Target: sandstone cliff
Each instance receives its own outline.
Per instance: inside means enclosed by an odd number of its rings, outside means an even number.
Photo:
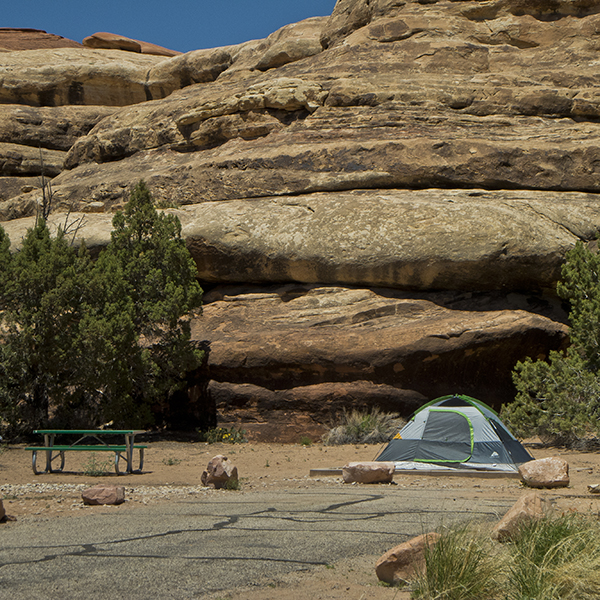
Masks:
[[[565,313],[553,293],[565,252],[578,240],[593,240],[600,225],[600,124],[600,0],[339,0],[332,15],[289,25],[262,40],[175,56],[145,53],[140,48],[115,49],[113,37],[93,48],[16,49],[0,53],[0,219],[16,247],[40,200],[38,175],[52,176],[57,219],[68,209],[88,214],[82,234],[91,246],[101,247],[109,238],[111,213],[124,204],[132,184],[144,177],[158,201],[178,214],[207,293],[204,317],[194,325],[194,335],[209,346],[210,390],[222,420],[286,424],[302,413],[305,430],[315,432],[344,406],[376,404],[406,413],[432,395],[464,391],[495,405],[511,398],[510,370],[518,358],[543,356],[566,343]]]

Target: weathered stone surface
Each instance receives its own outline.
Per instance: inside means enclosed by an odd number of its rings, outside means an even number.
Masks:
[[[389,385],[400,407],[456,389],[497,404],[513,397],[510,373],[516,361],[528,355],[537,358],[565,344],[564,314],[554,310],[534,315],[545,291],[554,289],[564,255],[578,240],[593,241],[599,226],[600,88],[595,66],[598,59],[600,22],[597,0],[513,0],[448,2],[431,0],[339,0],[331,17],[287,26],[265,39],[168,58],[114,50],[67,49],[3,52],[0,59],[0,143],[68,151],[65,169],[52,180],[58,220],[69,207],[88,215],[82,234],[97,251],[109,238],[111,212],[123,206],[133,183],[144,177],[159,202],[175,205],[203,281],[211,286],[238,283],[259,286],[208,299],[202,327],[194,323],[196,339],[210,343],[209,371],[225,417],[238,424],[237,410],[259,428],[268,426],[266,406],[275,405],[278,423],[288,414],[295,427],[323,427],[325,415],[301,421],[302,413],[285,408],[306,398],[327,398],[330,407],[339,403],[322,385]],[[39,189],[18,188],[12,175],[0,190],[0,215],[16,247],[40,200]],[[21,123],[6,103],[35,105],[100,104],[111,107],[111,115],[73,114],[41,110]],[[263,287],[287,282],[302,290],[298,295]],[[346,303],[352,292],[369,296]]]
[[[330,93],[319,129],[342,134],[334,107],[353,106],[354,127],[366,133],[361,125],[369,123],[367,129],[382,133],[377,126],[377,117],[381,115],[391,132],[403,133],[403,122],[398,111],[418,106],[418,115],[455,122],[455,134],[469,134],[476,123],[487,124],[481,118],[462,123],[464,113],[480,117],[494,114],[535,116],[539,115],[592,117],[598,113],[598,97],[595,85],[588,78],[586,57],[593,61],[594,51],[591,37],[596,26],[596,16],[554,23],[540,22],[530,17],[509,16],[498,20],[490,27],[459,12],[465,4],[473,9],[480,3],[463,3],[459,6],[408,4],[401,9],[402,18],[390,17],[394,12],[384,13],[370,25],[359,30],[346,39],[344,44],[305,61],[280,68],[273,76],[308,77],[323,86]],[[193,90],[196,105],[208,93],[214,100],[222,88],[218,83],[209,90]],[[504,124],[503,134],[522,126],[536,125],[532,118]],[[548,81],[547,63],[539,59],[551,51],[556,75]],[[155,115],[155,121],[165,127],[164,112]],[[192,98],[186,93],[184,103]],[[366,110],[357,110],[362,104]]]
[[[115,505],[122,504],[125,500],[125,491],[123,486],[119,486],[100,484],[87,489],[82,492],[82,498],[84,503],[90,505]]]
[[[558,457],[549,457],[541,459],[530,461],[521,465],[519,471],[523,483],[530,487],[541,488],[567,487],[570,483],[569,472],[569,466],[567,461]]]
[[[195,84],[212,82],[231,66],[240,52],[240,46],[225,47],[192,51],[162,62],[149,70],[147,86],[154,98],[166,97],[174,91]],[[257,44],[251,42],[251,47]]]
[[[230,480],[238,480],[238,473],[237,468],[225,455],[217,455],[210,460],[205,471],[202,472],[201,481],[204,486],[209,486],[218,489],[224,488]]]
[[[434,546],[440,538],[440,534],[434,532],[421,535],[395,547],[388,551],[377,561],[376,568],[376,574],[379,580],[387,583],[393,585],[404,583],[413,578],[417,570],[423,570],[425,560],[424,553],[426,548]]]
[[[579,239],[591,239],[600,224],[600,210],[597,197],[582,195],[547,195],[543,198],[533,193],[505,193],[438,190],[416,191],[380,191],[349,192],[239,201],[205,203],[193,208],[194,219],[182,219],[189,248],[196,261],[200,278],[205,281],[232,282],[256,281],[265,282],[289,281],[337,283],[425,290],[446,289],[531,289],[536,282],[540,288],[551,287],[558,277],[564,254]]]
[[[494,528],[491,536],[499,541],[509,541],[518,531],[519,527],[530,520],[542,518],[550,513],[551,507],[549,503],[536,492],[530,492],[522,496],[504,516]]]
[[[370,381],[346,381],[328,382],[311,385],[299,385],[286,389],[271,389],[257,385],[214,381],[209,382],[208,392],[215,406],[218,422],[244,428],[248,439],[254,441],[270,441],[282,443],[297,443],[303,435],[317,441],[346,409],[368,409],[376,405],[382,410],[394,413],[401,411],[407,416],[428,400],[425,396],[413,391],[400,389],[391,385],[377,384]]]
[[[141,53],[141,46],[139,42],[128,37],[106,32],[97,32],[83,39],[82,43],[84,47],[96,49],[110,49],[128,51]]]
[[[6,512],[4,508],[2,500],[0,498],[0,521],[1,523],[4,519],[6,515]]]
[[[36,148],[24,145],[0,142],[0,176],[23,175],[29,176],[34,175],[41,175],[43,170],[50,177],[57,175],[61,170],[67,153],[60,151]]]
[[[495,289],[512,290],[552,288],[559,276],[564,255],[579,239],[591,241],[600,225],[600,204],[595,194],[516,191],[438,190],[421,191],[373,190],[238,201],[204,203],[177,211],[201,280],[215,282],[313,282],[390,287],[417,290],[472,290]],[[75,190],[85,177],[83,168],[78,179],[72,171],[67,186],[64,172],[52,181],[58,199],[79,210],[88,211],[91,203],[100,202],[107,206],[122,206],[129,193],[129,185],[113,186],[110,177],[111,163],[105,166],[105,181],[78,202]],[[170,201],[173,182],[161,174],[161,159],[156,157],[149,182],[158,201]],[[183,201],[199,182],[187,170],[187,182],[175,191]],[[133,181],[145,176],[142,168],[129,172]],[[89,228],[81,234],[88,238]]]
[[[225,82],[237,82],[255,78],[257,69],[270,69],[311,56],[322,51],[318,39],[325,19],[317,17],[288,25],[275,32],[263,40],[254,40],[236,45],[192,51],[159,64],[151,69],[148,78],[148,88],[154,98],[162,98],[174,91],[194,84],[213,82],[218,78]]]
[[[344,483],[390,483],[393,479],[395,467],[393,462],[352,462],[345,465],[342,470],[342,474]]]
[[[279,67],[292,62],[316,55],[322,51],[320,40],[322,29],[327,19],[320,17],[314,17],[284,27],[270,35],[263,43],[267,48],[256,64],[258,70],[266,70]],[[256,51],[260,53],[264,47],[260,46]]]
[[[149,99],[146,87],[146,78],[151,67],[166,59],[164,57],[111,50],[98,50],[67,48],[49,50],[33,50],[0,54],[0,79],[3,83],[0,89],[0,104],[25,104],[33,106],[86,105],[98,105],[121,106],[143,102]]]
[[[586,487],[588,487],[588,491],[593,494],[599,494],[600,492],[600,484],[590,484]]]
[[[97,32],[85,38],[82,43],[84,47],[99,49],[113,49],[170,57],[176,56],[183,53],[172,50],[150,43],[137,40],[116,34],[105,32]]]
[[[515,295],[494,300],[487,296],[433,294],[420,298],[394,291],[303,285],[288,285],[272,288],[218,288],[206,295],[203,316],[192,323],[192,339],[205,342],[209,350],[208,365],[214,381],[253,385],[271,390],[289,390],[273,396],[255,389],[240,391],[238,408],[244,409],[246,403],[289,412],[309,406],[311,394],[327,398],[325,390],[303,388],[331,382],[369,382],[391,386],[399,389],[395,394],[385,390],[372,399],[378,403],[389,393],[385,408],[408,414],[417,402],[456,390],[479,397],[496,406],[512,398],[513,390],[510,374],[514,365],[525,356],[543,356],[549,347],[558,348],[566,341],[566,327],[542,316],[515,309],[520,306],[534,308],[536,299]],[[327,410],[313,415],[321,422],[330,422],[332,413]],[[366,396],[348,397],[348,405],[363,401]],[[229,392],[227,403],[235,405],[236,390]],[[295,404],[304,396],[306,404]]]
[[[14,176],[4,177],[0,176],[0,216],[2,213],[2,206],[5,201],[16,196],[27,193],[40,186],[40,177],[24,177]],[[0,217],[0,221],[4,220],[1,215]]]
[[[40,147],[55,150],[68,151],[77,139],[87,134],[99,121],[115,112],[116,107],[98,106],[89,106],[33,107],[29,106],[9,104],[0,104],[0,142],[30,146],[36,150]]]
[[[0,28],[0,51],[3,49],[7,51],[16,51],[59,48],[82,48],[81,44],[72,40],[53,34],[49,34],[45,31],[36,29],[26,28],[3,28]]]

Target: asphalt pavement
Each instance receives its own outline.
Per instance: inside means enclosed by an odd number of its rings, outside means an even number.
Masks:
[[[305,571],[320,565],[333,564],[342,558],[381,553],[410,538],[456,520],[477,519],[498,519],[514,502],[500,498],[459,498],[453,490],[408,489],[391,486],[323,486],[311,489],[270,492],[223,492],[212,495],[122,511],[117,508],[110,514],[86,514],[80,516],[18,521],[0,525],[0,600],[27,600],[40,597],[45,600],[112,599],[122,597],[134,600],[201,598],[205,594],[263,582],[292,571]]]

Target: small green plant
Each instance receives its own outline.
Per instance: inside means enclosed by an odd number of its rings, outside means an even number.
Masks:
[[[323,436],[323,442],[328,445],[349,444],[357,443],[378,444],[389,441],[403,425],[404,421],[398,417],[389,413],[382,412],[376,407],[368,411],[353,410],[350,412],[344,411],[339,424]]]
[[[84,475],[92,477],[98,477],[107,475],[110,471],[111,465],[110,461],[106,460],[99,460],[93,452],[90,457],[84,465],[83,470]]]
[[[171,457],[163,459],[163,464],[167,465],[168,466],[173,466],[177,465],[181,463],[181,460],[173,457]]]
[[[312,441],[309,437],[305,436],[301,436],[300,440],[300,444],[303,446],[310,446],[312,445]]]
[[[269,468],[267,467],[271,466],[269,464],[268,458],[265,463],[265,467]]]
[[[235,478],[236,479],[232,478],[228,479],[225,485],[225,489],[235,491],[237,491],[241,489],[241,487],[239,479]]]
[[[489,539],[479,535],[470,528],[464,526],[445,531],[434,545],[424,548],[425,568],[418,573],[412,597],[424,600],[487,600],[494,597],[497,586],[495,576],[498,571],[498,564],[492,559]]]
[[[230,429],[218,427],[219,428],[212,428],[205,432],[200,432],[201,440],[210,444],[222,442],[231,444],[242,443],[247,441],[245,437],[246,431],[240,428],[231,427]]]

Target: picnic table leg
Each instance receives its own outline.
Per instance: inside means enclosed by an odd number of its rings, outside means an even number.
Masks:
[[[52,471],[52,450],[46,450],[46,465],[45,472],[48,473]],[[44,434],[44,443],[45,447],[53,446],[54,438],[55,436],[52,434]]]
[[[134,436],[129,434],[125,435],[126,446],[127,474],[131,474],[133,471],[133,456]]]

